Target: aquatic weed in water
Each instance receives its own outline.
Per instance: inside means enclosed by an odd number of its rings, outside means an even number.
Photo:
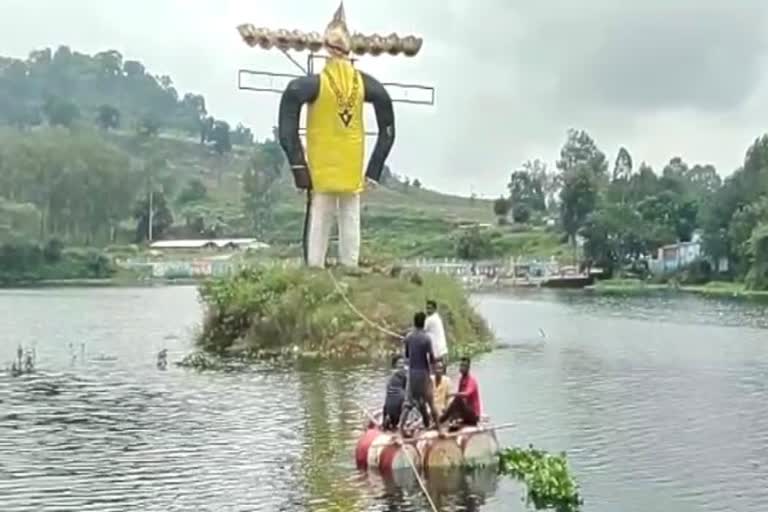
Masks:
[[[528,500],[538,509],[552,509],[563,512],[575,512],[579,510],[583,502],[579,494],[578,486],[570,474],[565,453],[553,455],[530,446],[526,449],[516,447],[503,449],[499,454],[500,473],[522,480],[526,484]]]

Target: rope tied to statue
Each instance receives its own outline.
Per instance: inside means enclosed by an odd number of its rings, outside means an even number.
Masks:
[[[404,336],[394,332],[372,321],[356,307],[352,303],[344,292],[340,284],[333,274],[330,268],[327,268],[327,272],[334,284],[336,290],[350,309],[361,319],[369,325],[383,333],[393,337],[399,340],[403,340]]]

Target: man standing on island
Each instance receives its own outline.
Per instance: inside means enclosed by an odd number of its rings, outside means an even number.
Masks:
[[[425,429],[434,424],[440,430],[434,398],[431,376],[431,371],[435,361],[430,338],[424,330],[426,316],[423,312],[419,312],[414,315],[414,328],[406,337],[404,341],[405,349],[405,355],[409,362],[408,383],[409,395],[400,418],[400,430],[403,434],[403,427],[411,408],[415,405],[421,413]],[[430,414],[426,413],[428,405]]]
[[[432,350],[436,360],[440,361],[447,365],[447,360],[448,350],[444,327],[442,320],[437,310],[437,303],[433,300],[426,300],[426,307],[427,315],[425,325],[425,330],[430,338],[432,346]]]

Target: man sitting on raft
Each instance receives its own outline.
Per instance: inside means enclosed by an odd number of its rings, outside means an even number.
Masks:
[[[434,400],[436,407],[436,411],[439,417],[446,410],[451,394],[451,382],[449,378],[445,373],[445,363],[438,359],[434,366],[434,374],[432,377]]]
[[[448,407],[442,414],[440,420],[441,425],[450,421],[455,429],[461,426],[476,426],[479,421],[481,413],[479,389],[476,379],[470,373],[470,357],[463,357],[460,362],[460,378],[457,393],[452,394],[453,399]]]
[[[400,430],[402,434],[405,421],[412,407],[416,404],[422,416],[424,427],[429,428],[430,424],[435,425],[440,430],[435,404],[431,376],[431,369],[435,361],[430,338],[424,330],[426,316],[423,312],[419,312],[414,315],[414,329],[406,337],[404,341],[405,349],[405,355],[409,362],[408,381],[409,395],[400,418]],[[432,422],[427,411],[427,405],[432,418]]]
[[[383,409],[383,428],[386,430],[395,430],[399,427],[401,413],[405,399],[407,379],[407,373],[405,368],[403,356],[399,354],[393,356],[392,361],[392,366],[393,372],[390,377],[387,384],[385,402]]]

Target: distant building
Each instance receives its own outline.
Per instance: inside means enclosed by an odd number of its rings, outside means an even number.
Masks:
[[[270,246],[253,238],[232,238],[230,239],[206,239],[184,240],[167,240],[157,241],[150,244],[150,249],[165,250],[192,250],[215,249],[231,249],[235,250],[256,249],[264,249]]]
[[[654,274],[663,274],[672,273],[687,266],[699,259],[703,257],[700,237],[700,233],[694,233],[692,241],[666,245],[659,248],[655,259],[650,260],[650,271]]]

